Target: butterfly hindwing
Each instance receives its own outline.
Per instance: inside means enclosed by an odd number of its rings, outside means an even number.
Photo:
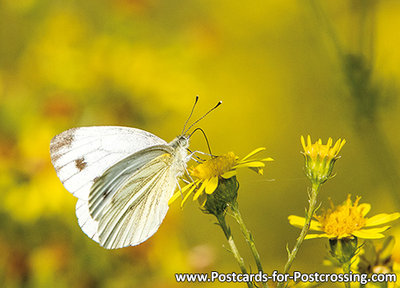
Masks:
[[[173,159],[170,147],[166,146],[158,148],[159,155],[148,162],[132,174],[128,175],[115,185],[111,198],[106,200],[101,211],[94,215],[91,209],[91,196],[89,200],[89,209],[92,216],[98,223],[98,234],[101,246],[110,249],[119,248],[132,245],[136,245],[144,241],[156,232],[167,212],[168,208],[168,201],[175,189],[176,185],[175,175],[172,174],[170,167]],[[145,149],[139,156],[149,160],[150,153],[154,153],[150,148]],[[113,169],[120,169],[116,166],[126,163],[120,163],[109,170],[110,176]]]
[[[105,171],[116,163],[136,152],[151,146],[158,145],[164,145],[167,143],[158,137],[148,132],[134,128],[114,126],[95,126],[93,127],[83,127],[70,129],[54,137],[51,141],[50,148],[51,160],[58,176],[68,191],[78,198],[88,200],[90,189],[97,178],[103,175]]]
[[[101,177],[97,178],[91,189],[89,196],[89,208],[90,214],[94,219],[98,220],[103,213],[104,207],[128,180],[136,172],[155,158],[163,154],[169,154],[173,153],[172,149],[166,145],[158,145],[146,148],[127,157],[114,165],[106,171],[104,173]],[[141,181],[140,177],[137,181]]]
[[[76,206],[76,213],[79,224],[84,233],[97,242],[100,243],[98,231],[99,223],[105,205],[111,200],[113,195],[118,192],[122,185],[138,170],[153,159],[163,154],[170,154],[172,151],[170,147],[165,145],[159,145],[146,148],[127,157],[120,161],[104,172],[104,174],[96,179],[92,187],[89,196],[89,200],[78,199]],[[139,177],[137,181],[141,180]],[[157,169],[159,167],[153,167]],[[127,193],[131,193],[129,190]]]

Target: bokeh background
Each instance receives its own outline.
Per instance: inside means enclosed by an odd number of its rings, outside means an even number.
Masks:
[[[197,118],[221,99],[224,104],[199,124],[208,134],[214,154],[232,151],[241,156],[259,146],[267,147],[266,155],[274,158],[262,177],[245,170],[239,172],[240,189],[239,202],[243,216],[254,235],[267,272],[282,268],[286,260],[285,244],[292,246],[300,230],[288,225],[287,216],[291,214],[302,215],[307,204],[307,181],[304,175],[299,135],[311,134],[313,138],[345,138],[347,142],[335,167],[336,177],[324,184],[320,197],[323,207],[327,207],[329,196],[337,203],[344,201],[348,193],[362,196],[362,201],[372,203],[372,214],[400,211],[399,131],[400,111],[398,102],[400,67],[400,2],[396,0],[282,1],[226,1],[100,0],[94,1],[0,0],[0,287],[232,287],[232,284],[179,284],[175,282],[174,272],[239,271],[213,218],[202,213],[194,201],[181,210],[178,203],[173,204],[158,233],[140,246],[111,251],[103,249],[81,232],[75,217],[75,198],[64,189],[50,163],[49,142],[53,136],[71,127],[97,125],[122,125],[145,129],[169,141],[180,133],[196,94],[201,96],[195,113]],[[326,251],[326,240],[305,241],[293,267],[303,272],[333,271],[321,264]],[[243,257],[256,269],[236,226],[232,224]],[[207,151],[204,138],[195,133],[191,145],[193,149]],[[400,230],[394,227],[386,233],[400,236]],[[400,245],[395,247],[395,257],[400,258]]]

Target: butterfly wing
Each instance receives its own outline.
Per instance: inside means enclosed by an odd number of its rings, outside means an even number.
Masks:
[[[89,199],[90,200],[78,199],[76,206],[76,217],[77,215],[79,225],[84,233],[97,242],[99,242],[98,227],[98,220],[103,213],[106,206],[128,179],[132,175],[146,164],[156,157],[165,153],[167,148],[169,154],[171,149],[167,146],[153,146],[135,153],[122,160],[107,170],[102,176],[97,178],[91,188]]]
[[[94,220],[91,216],[89,211],[88,200],[78,199],[77,203],[76,204],[76,214],[78,221],[78,223],[84,233],[90,238],[95,241],[99,243],[99,237],[97,232],[98,228],[98,221]]]
[[[167,143],[158,137],[148,132],[134,128],[114,126],[96,126],[88,127],[74,128],[66,131],[54,137],[51,141],[50,148],[51,160],[58,176],[66,189],[76,197],[84,200],[88,200],[90,189],[97,178],[101,176],[106,170],[118,162],[132,154],[145,148],[156,145],[164,145]]]
[[[168,210],[168,201],[176,187],[175,171],[171,171],[174,159],[174,151],[169,145],[159,145],[142,150],[119,162],[109,169],[95,182],[90,193],[88,204],[79,209],[87,221],[81,227],[87,235],[107,249],[113,249],[136,245],[143,242],[157,231]],[[89,234],[96,230],[97,233]]]

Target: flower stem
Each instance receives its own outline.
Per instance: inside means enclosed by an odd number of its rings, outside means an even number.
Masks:
[[[345,263],[343,263],[342,269],[343,267],[343,271],[345,274],[349,274],[351,272],[350,265],[351,267],[351,262],[349,261]],[[346,288],[351,288],[351,286],[350,282],[344,282]]]
[[[247,270],[244,263],[243,259],[239,253],[239,252],[235,243],[230,229],[226,223],[225,219],[225,215],[221,214],[216,214],[218,215],[215,215],[218,221],[219,225],[222,229],[227,240],[229,244],[231,251],[235,258],[238,263],[242,273],[247,274]],[[253,288],[253,283],[251,282],[247,282],[247,286],[250,288]]]
[[[260,256],[258,251],[256,247],[254,239],[251,233],[247,228],[242,218],[241,214],[239,210],[238,204],[236,201],[230,206],[232,213],[232,215],[235,219],[239,225],[242,232],[250,248],[255,261],[259,272],[263,272],[263,268],[261,262]],[[262,281],[262,286],[266,288],[268,287],[267,283],[263,282]]]
[[[312,188],[309,201],[309,207],[307,211],[305,223],[293,249],[289,252],[288,250],[288,259],[285,265],[284,270],[284,274],[288,273],[289,269],[290,269],[293,262],[309,230],[312,218],[317,208],[317,197],[321,183],[317,182],[312,183]],[[283,287],[286,282],[280,282],[277,287],[278,288]]]

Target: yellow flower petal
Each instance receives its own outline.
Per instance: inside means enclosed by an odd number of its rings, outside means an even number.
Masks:
[[[335,238],[341,239],[346,238],[353,238],[353,235],[351,234],[342,234],[342,236],[341,234],[338,238],[337,235],[332,235],[329,237],[330,239]]]
[[[304,226],[305,222],[305,218],[303,217],[298,216],[294,215],[290,215],[288,218],[290,224],[296,227],[301,228]],[[310,230],[318,231],[322,231],[321,226],[319,222],[311,219]]]
[[[307,234],[305,238],[306,239],[324,238],[330,238],[330,236],[324,233],[322,234]]]
[[[305,141],[303,136],[301,136],[301,143],[303,147],[303,150],[306,151],[306,146]]]
[[[169,199],[168,204],[169,205],[170,205],[180,196],[178,195],[182,195],[182,192],[179,190]]]
[[[196,185],[193,185],[192,187],[185,196],[182,202],[181,201],[181,206],[182,208],[184,204],[192,193],[196,187]]]
[[[362,215],[365,216],[366,216],[371,209],[371,205],[368,203],[363,203],[358,205],[358,209],[361,209],[358,211],[362,211]]]
[[[198,198],[204,190],[205,189],[207,185],[209,180],[207,179],[208,180],[204,180],[204,181],[201,185],[197,192],[195,194],[193,198],[194,201],[198,199]]]
[[[336,154],[339,152],[340,152],[340,151],[346,142],[346,141],[344,138],[343,140],[339,139],[335,144],[334,149],[337,151]]]
[[[221,175],[222,178],[227,179],[228,179],[236,175],[237,174],[236,170],[231,170],[233,171],[229,171]]]
[[[170,199],[169,198],[168,205],[170,205],[181,195],[192,186],[194,185],[196,181],[194,182],[192,182],[183,187],[182,190],[178,190]]]
[[[329,137],[326,145],[329,149],[330,148],[333,142],[333,139],[330,137]],[[339,139],[338,141],[335,143],[339,143]]]
[[[383,238],[386,236],[380,233],[383,232],[389,229],[391,227],[389,226],[385,226],[383,227],[368,229],[364,229],[356,231],[355,230],[352,234],[357,237],[359,238],[366,239],[378,239]]]
[[[216,189],[218,185],[218,177],[216,176],[214,177],[212,177],[208,182],[206,186],[205,190],[207,194],[212,194]]]
[[[366,221],[366,225],[364,226],[368,227],[375,226],[387,223],[395,220],[399,218],[400,217],[400,213],[386,214],[388,213],[381,213],[383,214],[379,214],[367,219]]]
[[[260,152],[264,150],[266,150],[266,148],[264,147],[260,147],[256,149],[251,152],[244,157],[241,161],[243,161]]]
[[[265,167],[265,163],[264,163],[260,161],[252,161],[250,162],[240,163],[232,167],[234,168],[237,169],[235,168],[250,167],[248,168],[253,167]]]
[[[294,215],[289,215],[291,216],[288,216],[289,223],[294,226],[300,228],[302,228],[304,226],[305,222],[305,218],[303,217],[298,216]]]

